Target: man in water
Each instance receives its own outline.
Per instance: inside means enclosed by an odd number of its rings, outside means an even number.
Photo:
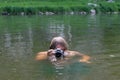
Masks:
[[[84,54],[82,54],[76,51],[72,51],[68,50],[68,45],[65,39],[61,37],[54,37],[51,42],[50,47],[50,49],[48,51],[40,52],[37,54],[36,59],[37,60],[43,60],[48,59],[52,62],[60,61],[64,60],[68,60],[75,56],[79,56],[81,58],[77,61],[81,62],[90,63],[89,59],[90,61],[90,57]]]

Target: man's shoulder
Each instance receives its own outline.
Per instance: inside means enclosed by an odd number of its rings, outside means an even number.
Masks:
[[[41,51],[43,52],[39,52],[36,54],[46,55],[47,53],[47,51]]]
[[[67,51],[69,54],[69,56],[74,56],[78,53],[80,52],[76,51],[69,50]]]
[[[80,53],[78,51],[68,50],[69,53],[74,53],[72,54]]]

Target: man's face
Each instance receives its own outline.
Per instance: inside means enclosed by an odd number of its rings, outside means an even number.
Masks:
[[[56,48],[60,48],[60,49],[64,50],[64,47],[62,45],[58,44],[57,44]]]

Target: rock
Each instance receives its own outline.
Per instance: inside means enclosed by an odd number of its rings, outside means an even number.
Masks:
[[[108,55],[111,57],[115,57],[115,55]]]
[[[39,15],[43,15],[44,13],[39,11],[38,13]]]
[[[50,12],[45,12],[46,15],[52,15],[56,13]]]
[[[95,15],[96,14],[96,10],[95,9],[91,9],[90,12],[90,13]]]

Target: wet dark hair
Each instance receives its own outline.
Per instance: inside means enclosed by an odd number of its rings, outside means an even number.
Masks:
[[[65,39],[61,37],[54,37],[52,40],[49,48],[51,49],[55,49],[58,44],[62,46],[63,48],[64,46],[64,50],[67,50],[68,49],[68,45]]]

